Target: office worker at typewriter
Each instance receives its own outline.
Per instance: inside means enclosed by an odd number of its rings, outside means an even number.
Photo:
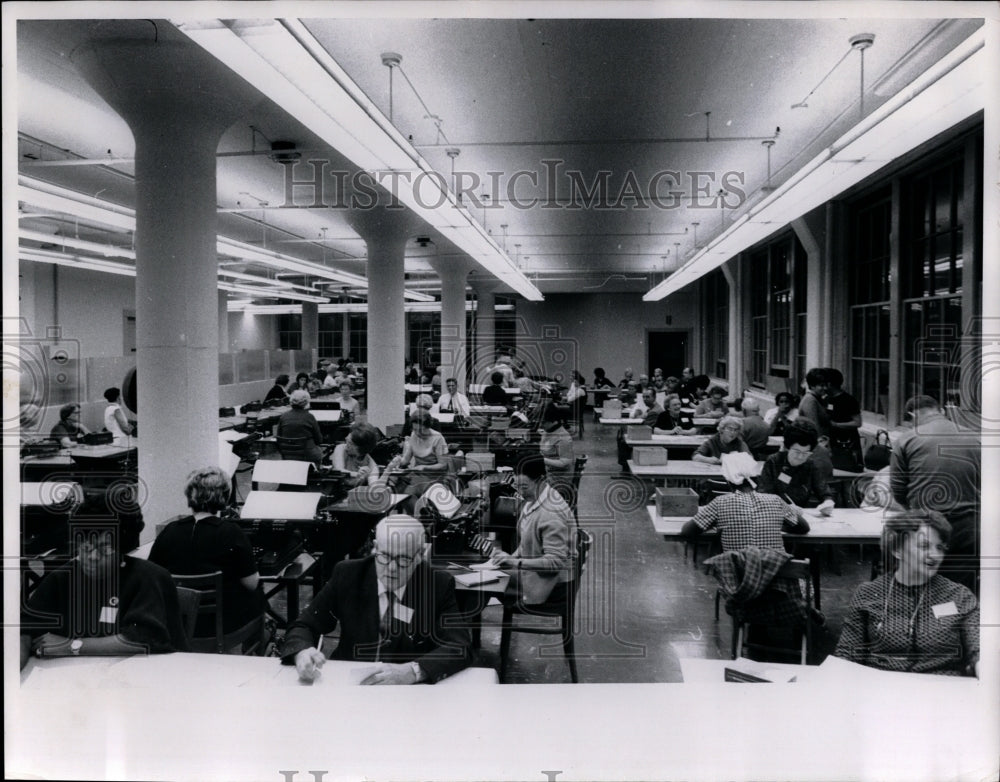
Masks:
[[[518,544],[515,551],[508,554],[497,548],[492,551],[491,560],[494,566],[512,571],[507,594],[524,604],[535,604],[558,599],[573,576],[573,557],[572,532],[574,523],[571,509],[561,494],[546,481],[545,462],[540,458],[531,458],[520,461],[515,468],[514,487],[522,500],[517,529]]]
[[[283,438],[296,441],[295,450],[302,460],[311,461],[318,466],[322,463],[323,452],[320,446],[322,442],[322,434],[317,420],[308,410],[310,403],[310,393],[302,388],[291,391],[289,399],[292,409],[282,414],[278,421],[277,434],[279,440]]]
[[[448,451],[447,443],[441,433],[432,428],[432,418],[426,410],[418,410],[411,419],[412,431],[405,442],[402,454],[392,459],[386,467],[385,471],[387,478],[392,478],[395,490],[409,495],[414,498],[420,497],[429,486],[446,474],[448,466],[446,459]],[[407,502],[411,510],[413,502]]]
[[[339,561],[326,585],[288,629],[280,652],[282,664],[294,664],[302,681],[311,682],[318,676],[326,658],[318,647],[321,637],[340,627],[340,641],[331,658],[376,663],[361,684],[398,684],[433,683],[466,667],[470,659],[471,640],[468,629],[455,621],[458,612],[452,576],[441,570],[433,570],[423,561],[426,539],[423,525],[411,516],[393,515],[381,520],[376,528],[373,554],[367,558]]]
[[[232,487],[230,478],[218,467],[205,467],[192,472],[188,477],[184,492],[191,515],[170,522],[155,539],[148,560],[161,566],[174,575],[198,575],[221,570],[223,575],[223,632],[228,633],[237,630],[263,614],[265,607],[263,592],[258,588],[259,576],[251,544],[245,532],[234,522],[217,516],[228,506]],[[195,627],[195,638],[214,636],[215,617],[210,614],[200,614]]]
[[[89,433],[88,429],[80,423],[80,406],[74,403],[70,403],[60,407],[60,421],[54,425],[50,433],[50,438],[56,441],[64,448],[68,448],[75,444],[82,435]]]
[[[353,388],[352,384],[348,379],[343,379],[339,385],[339,394],[336,400],[339,404],[344,416],[348,418],[354,418],[360,413],[360,403],[352,396]]]
[[[188,647],[181,618],[176,588],[168,572],[158,565],[125,555],[138,545],[143,522],[138,506],[116,501],[111,509],[103,496],[84,502],[74,513],[74,559],[46,575],[29,596],[21,612],[20,661],[22,669],[31,654],[42,657],[85,656],[116,656],[185,651]]]
[[[344,443],[338,444],[334,450],[331,459],[333,469],[349,473],[347,484],[352,487],[364,485],[375,485],[379,477],[379,468],[370,454],[378,441],[378,433],[374,427],[366,423],[354,423]]]

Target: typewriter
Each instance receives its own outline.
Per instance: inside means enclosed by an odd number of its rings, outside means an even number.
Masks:
[[[82,444],[90,446],[99,445],[107,445],[113,443],[114,437],[112,433],[104,431],[106,432],[93,432],[84,434],[80,440]]]

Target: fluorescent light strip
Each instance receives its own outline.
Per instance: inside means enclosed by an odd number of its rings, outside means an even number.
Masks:
[[[229,302],[228,307],[230,312],[242,311],[268,315],[285,314],[296,314],[300,310],[293,305],[279,304],[256,304],[242,300]],[[318,310],[320,314],[341,313],[356,313],[363,314],[368,312],[368,305],[364,303],[329,303],[319,305]],[[404,304],[404,312],[440,312],[440,303],[436,302],[432,304],[414,302]],[[494,307],[498,311],[515,311],[515,304],[501,304]],[[476,301],[466,301],[466,311],[475,311],[477,307]]]
[[[320,304],[329,302],[328,297],[312,296],[291,291],[262,289],[239,285],[220,281],[217,286],[221,290],[249,295],[261,298],[274,298],[289,299],[294,301],[320,303]]]
[[[46,263],[102,272],[134,277],[136,273],[135,267],[131,265],[98,259],[83,258],[78,256],[24,248],[19,248],[19,255],[21,259],[33,262]]]
[[[100,254],[106,257],[117,257],[135,260],[135,252],[130,249],[55,234],[51,234],[22,228],[19,232],[19,238],[38,242],[58,245]]]
[[[985,102],[984,74],[986,70],[983,30],[979,30],[891,99],[832,144],[667,278],[644,295],[643,301],[658,301],[688,285],[804,214],[829,201],[876,172],[893,160],[983,109]]]
[[[380,172],[409,175],[411,183],[420,178],[420,197],[410,185],[398,188],[395,194],[399,200],[428,222],[495,277],[529,300],[541,301],[543,297],[479,223],[458,203],[440,176],[378,110],[298,19],[255,20],[245,28],[237,21],[230,26],[222,20],[195,21],[171,20],[176,27],[360,167],[378,178]],[[427,203],[441,203],[438,208],[427,208]]]
[[[281,280],[274,279],[238,272],[223,268],[218,270],[218,275],[220,276],[262,284],[270,285],[274,287],[286,290],[290,290],[295,286],[291,283]]]

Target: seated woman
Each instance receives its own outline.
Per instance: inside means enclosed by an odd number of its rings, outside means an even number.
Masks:
[[[834,494],[827,482],[828,475],[819,463],[813,459],[818,440],[817,432],[811,421],[804,419],[788,426],[783,439],[784,449],[766,459],[758,481],[758,490],[763,493],[776,495],[799,507],[817,507],[823,515],[830,515],[834,506]]]
[[[286,398],[287,394],[287,387],[289,383],[289,376],[286,374],[281,374],[276,377],[274,386],[268,391],[263,400],[265,403],[273,401],[280,401]]]
[[[138,546],[140,533],[144,525],[138,506],[122,507],[123,503],[117,501],[113,510],[102,497],[82,504],[73,515],[80,522],[74,526],[73,545],[76,555],[73,560],[45,576],[28,598],[21,614],[20,663],[22,669],[32,653],[39,657],[76,656],[121,656],[188,650],[181,618],[176,588],[168,572],[158,565],[126,555]]]
[[[128,420],[120,405],[121,391],[116,387],[105,389],[104,396],[108,403],[104,413],[104,428],[113,434],[113,445],[126,445],[129,437],[133,431],[132,425]]]
[[[742,429],[742,420],[734,416],[725,416],[720,420],[717,433],[711,436],[703,442],[692,456],[692,461],[696,461],[711,464],[721,464],[723,454],[739,452],[750,454],[749,449],[740,436]]]
[[[482,403],[486,405],[506,406],[508,403],[508,397],[503,385],[504,379],[503,373],[499,371],[494,371],[490,376],[491,384],[485,387],[481,395]]]
[[[299,372],[296,376],[294,383],[290,385],[287,390],[289,397],[295,390],[302,390],[309,393],[309,384],[310,378],[308,373],[304,372]]]
[[[575,461],[571,436],[564,426],[563,415],[555,404],[547,404],[542,415],[542,432],[539,444],[539,452],[542,457],[549,484],[561,493],[568,503],[572,502]]]
[[[310,403],[310,393],[303,389],[292,390],[289,399],[292,409],[282,414],[278,421],[277,432],[280,450],[282,438],[292,441],[282,453],[283,458],[293,458],[312,462],[318,466],[322,463],[323,451],[320,445],[323,441],[322,434],[317,420],[308,410]]]
[[[340,382],[339,389],[339,395],[336,400],[339,404],[344,416],[350,418],[355,418],[360,412],[360,404],[353,396],[353,386],[350,381],[345,379]]]
[[[517,526],[517,547],[510,555],[495,547],[490,559],[493,566],[513,571],[506,593],[521,604],[538,604],[549,600],[554,601],[566,596],[566,583],[572,581],[574,553],[572,533],[573,521],[572,512],[562,495],[547,482],[545,464],[539,457],[520,461],[515,468],[514,487],[522,501]]]
[[[666,396],[666,409],[658,415],[653,426],[653,434],[666,434],[670,435],[683,434],[696,434],[692,417],[687,413],[683,412],[681,399],[676,393]]]
[[[953,675],[975,675],[979,656],[979,610],[977,601],[971,590],[936,573],[946,552],[951,535],[951,525],[937,511],[909,510],[885,517],[881,545],[886,573],[858,587],[851,601],[834,655],[848,660],[884,670]]]
[[[350,477],[346,483],[352,487],[363,485],[375,485],[379,477],[379,468],[370,454],[378,441],[378,432],[374,427],[366,423],[354,423],[344,443],[338,444],[334,450],[331,459],[332,469],[348,472]]]
[[[60,407],[60,421],[54,425],[50,433],[50,438],[58,442],[62,448],[68,448],[75,444],[82,435],[89,433],[88,429],[80,423],[80,406],[74,403],[70,403]]]
[[[697,406],[695,410],[695,415],[705,417],[720,418],[728,414],[730,410],[728,405],[725,400],[726,390],[720,386],[713,386],[709,392],[708,398],[701,401]]]
[[[749,454],[733,454],[722,460],[722,470],[726,481],[738,489],[719,496],[699,509],[694,517],[683,525],[681,535],[694,537],[713,527],[718,528],[723,551],[737,550],[753,546],[784,551],[783,531],[801,534],[809,533],[809,525],[798,512],[778,497],[758,492],[753,481],[756,464]]]
[[[261,617],[266,607],[251,544],[246,534],[235,522],[221,518],[217,515],[228,506],[231,492],[231,479],[218,467],[206,467],[192,472],[188,477],[184,492],[191,515],[169,523],[155,539],[148,560],[161,566],[174,575],[199,575],[221,570],[223,575],[223,632],[230,633]],[[198,616],[194,633],[195,638],[215,637],[215,617],[206,613]]]
[[[798,397],[790,392],[779,392],[775,398],[776,406],[767,410],[764,416],[764,421],[770,428],[771,435],[782,436],[786,427],[798,419]]]
[[[429,413],[420,409],[411,419],[412,431],[405,443],[402,454],[392,459],[386,467],[385,474],[386,480],[391,479],[395,491],[407,494],[414,498],[420,497],[427,488],[447,473],[448,465],[446,459],[448,447],[444,437],[437,431],[432,428],[432,419]],[[413,503],[408,503],[410,506],[407,511],[412,513]]]

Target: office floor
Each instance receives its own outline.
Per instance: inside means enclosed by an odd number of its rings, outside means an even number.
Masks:
[[[677,657],[728,658],[732,625],[723,608],[719,621],[714,620],[715,581],[693,564],[682,543],[664,540],[654,532],[645,508],[645,493],[631,476],[622,476],[617,460],[615,427],[596,424],[588,414],[583,437],[573,441],[576,454],[590,457],[581,481],[580,524],[593,534],[595,543],[589,555],[577,603],[576,651],[579,680],[583,683],[645,683],[682,681]],[[835,647],[846,607],[857,585],[869,578],[872,547],[866,547],[862,562],[858,545],[835,548],[823,564],[821,580],[822,609],[827,625],[814,636],[819,661]],[[513,683],[570,682],[570,676],[558,637],[514,633],[506,681]],[[501,608],[492,605],[484,611],[481,648],[476,651],[475,665],[499,667],[500,622]],[[304,587],[300,595],[304,606],[312,594]]]

